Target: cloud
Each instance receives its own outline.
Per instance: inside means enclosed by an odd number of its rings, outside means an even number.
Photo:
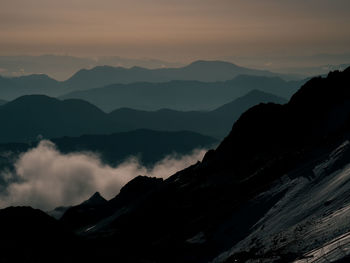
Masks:
[[[98,191],[107,199],[113,198],[128,181],[139,175],[145,175],[166,178],[178,171],[185,168],[203,158],[206,150],[202,149],[193,151],[191,154],[183,156],[168,156],[150,168],[143,167],[136,158],[131,158],[116,167],[112,167],[103,163],[96,154],[87,152],[64,154],[60,153],[52,142],[43,139],[38,146],[22,154],[14,164],[15,170],[11,177],[16,177],[16,181],[10,183],[2,194],[0,201],[0,207],[4,207],[12,205],[27,205],[44,210],[49,210],[59,206],[65,206],[77,204],[89,198],[94,192]],[[5,177],[9,178],[8,173]]]

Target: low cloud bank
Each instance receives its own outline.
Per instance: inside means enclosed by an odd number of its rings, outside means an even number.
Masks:
[[[92,153],[77,153],[63,154],[58,151],[52,142],[44,140],[36,147],[21,155],[15,163],[15,174],[11,175],[17,177],[17,181],[10,183],[0,197],[0,208],[12,205],[27,205],[44,210],[49,210],[59,206],[65,206],[78,204],[91,196],[94,192],[98,191],[107,199],[113,198],[126,183],[138,175],[146,175],[156,177],[166,178],[178,171],[185,168],[203,158],[206,150],[202,149],[193,151],[191,154],[178,157],[172,156],[168,156],[154,165],[153,167],[148,169],[140,164],[136,158],[131,158],[116,167],[112,167],[102,163],[98,156]],[[12,176],[7,174],[3,177],[9,178]]]

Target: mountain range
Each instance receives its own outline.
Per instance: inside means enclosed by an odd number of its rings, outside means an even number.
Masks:
[[[211,111],[178,111],[167,109],[163,109],[156,111],[143,111],[126,108],[119,109],[111,112],[109,115],[113,120],[129,124],[131,126],[156,130],[166,130],[170,131],[187,130],[209,135],[220,139],[225,137],[229,132],[233,123],[237,120],[242,113],[251,107],[260,103],[264,103],[271,102],[280,104],[284,104],[288,100],[257,90],[253,90],[245,95],[234,100]]]
[[[0,98],[6,100],[11,100],[24,95],[39,94],[51,96],[61,96],[68,93],[76,91],[97,88],[117,83],[122,84],[128,84],[138,82],[148,82],[152,83],[169,82],[176,80],[185,81],[185,80],[205,82],[211,81],[212,82],[232,80],[239,75],[251,75],[269,77],[280,77],[284,78],[286,75],[272,73],[267,71],[257,70],[240,67],[231,63],[218,61],[197,61],[187,66],[179,68],[169,68],[149,69],[138,67],[127,68],[107,66],[99,66],[88,70],[84,69],[77,72],[71,77],[64,81],[58,81],[43,74],[32,75],[16,77],[0,77]],[[286,91],[290,96],[294,91]],[[254,89],[258,83],[255,82],[255,86],[249,88]],[[144,84],[144,85],[152,86],[152,84]],[[175,88],[180,88],[177,84]],[[204,84],[196,84],[200,86]],[[117,107],[122,107],[122,104]]]
[[[239,75],[248,75],[272,77],[285,77],[289,80],[288,75],[277,74],[264,70],[258,70],[241,67],[229,62],[219,61],[196,61],[186,66],[178,68],[169,68],[149,69],[138,67],[127,68],[106,66],[102,66],[96,67],[90,70],[83,69],[79,71],[66,81],[67,85],[77,90],[90,89],[116,83],[120,83],[124,84],[136,82],[166,82],[174,80],[195,80],[205,82],[213,82],[230,80]]]
[[[129,131],[137,129],[150,129],[166,131],[176,131],[187,130],[221,138],[228,133],[232,124],[240,115],[243,112],[250,107],[263,102],[286,103],[284,99],[259,91],[252,91],[246,95],[213,111],[207,112],[182,112],[164,109],[152,112],[140,111],[129,109],[120,109],[108,114],[86,101],[75,99],[60,100],[42,95],[30,95],[21,97],[0,107],[0,122],[5,124],[0,131],[0,143],[15,142],[27,142],[42,138],[53,138],[65,136],[80,136],[86,134],[106,134],[124,131]]]
[[[64,90],[64,85],[61,83],[43,74],[36,74],[34,75],[23,76],[17,77],[4,77],[0,76],[0,95],[1,99],[12,100],[21,96],[25,95],[38,94],[42,94],[50,96],[55,96],[59,94]]]
[[[342,72],[332,72],[325,78],[318,77],[309,81],[284,105],[270,103],[260,104],[249,109],[235,122],[230,133],[215,150],[208,151],[202,161],[176,173],[166,180],[141,176],[137,177],[124,186],[115,197],[107,201],[94,195],[98,202],[87,202],[68,208],[59,221],[53,221],[40,211],[24,207],[8,208],[0,211],[0,226],[13,235],[0,236],[7,247],[0,256],[3,261],[11,257],[12,261],[26,260],[32,262],[44,262],[42,248],[31,244],[42,244],[44,233],[55,233],[45,238],[52,243],[50,254],[55,254],[55,261],[76,262],[108,262],[116,260],[126,262],[301,262],[329,260],[335,262],[347,262],[349,258],[349,194],[350,118],[350,67]],[[33,217],[38,222],[43,222],[43,226],[33,224]],[[12,252],[25,251],[29,247],[30,254]],[[25,218],[21,222],[10,218]],[[72,252],[72,238],[76,238]],[[30,240],[29,245],[21,240]]]
[[[161,83],[147,83],[115,84],[90,90],[73,92],[60,97],[64,99],[74,98],[86,100],[95,105],[108,112],[118,108],[127,107],[142,110],[156,110],[166,108],[183,111],[200,110],[212,110],[241,96],[243,96],[248,92],[256,89],[285,98],[289,98],[305,81],[285,81],[279,78],[269,77],[245,76],[241,75],[232,80],[221,82],[176,81]]]
[[[0,132],[0,143],[11,142],[26,142],[35,140],[39,137],[49,138],[65,136],[78,136],[84,134],[99,134],[110,133],[120,131],[128,126],[125,124],[120,124],[111,120],[104,112],[87,102],[80,100],[67,100],[63,101],[42,95],[29,95],[18,98],[0,107],[0,122],[4,124]]]
[[[105,56],[92,58],[82,57],[78,57],[63,55],[54,55],[46,54],[48,55],[30,56],[0,56],[0,66],[1,74],[8,76],[18,76],[34,74],[46,74],[53,78],[60,80],[68,79],[73,73],[83,68],[89,68],[106,65],[126,67],[138,66],[148,68],[177,67],[183,66],[181,63],[176,63],[155,59],[135,59],[116,56]]]
[[[129,68],[136,66],[150,69],[182,67],[185,63],[173,62],[150,58],[129,58],[117,56],[81,57],[47,54],[36,56],[0,56],[0,72],[5,76],[20,76],[34,74],[44,74],[61,81],[68,79],[73,73],[78,71],[83,68],[90,69],[94,67],[108,65],[116,67],[122,67]],[[290,56],[276,57],[236,56],[229,56],[217,57],[218,60],[236,63],[239,65],[249,65],[250,68],[264,68],[274,72],[286,74],[292,77],[299,75],[303,78],[323,74],[327,74],[327,70],[339,70],[343,67],[337,65],[349,63],[350,59],[349,53],[342,53],[340,54],[318,54],[310,56]]]

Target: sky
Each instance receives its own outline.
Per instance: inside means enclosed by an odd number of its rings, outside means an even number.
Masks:
[[[184,59],[210,58],[230,56],[297,55],[309,55],[321,53],[350,53],[350,0],[344,0],[59,0],[0,0],[0,55],[38,54],[66,54],[80,56],[90,56],[115,55],[129,57],[150,57],[180,61]]]

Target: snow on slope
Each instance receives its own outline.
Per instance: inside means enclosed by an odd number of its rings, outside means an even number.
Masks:
[[[350,164],[344,166],[334,172],[335,165],[340,160],[349,163],[350,159],[346,160],[350,151],[350,142],[345,142],[330,154],[328,158],[313,169],[314,177],[310,178],[304,177],[290,178],[286,175],[280,180],[269,191],[262,194],[256,198],[265,198],[286,191],[285,195],[269,210],[251,230],[251,234],[229,250],[218,256],[213,262],[224,262],[229,258],[233,262],[245,251],[250,259],[248,262],[272,262],[281,258],[281,255],[289,255],[308,258],[296,262],[323,262],[324,255],[331,250],[332,254],[328,254],[327,260],[335,260],[348,254],[346,242],[350,242],[348,233],[350,229]],[[338,250],[334,248],[340,246]]]

